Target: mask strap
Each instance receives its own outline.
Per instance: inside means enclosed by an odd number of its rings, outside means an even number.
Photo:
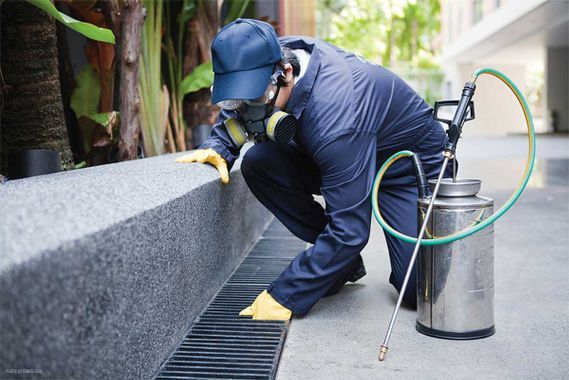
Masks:
[[[276,98],[277,100],[280,90],[281,86],[277,84],[277,88],[275,94],[268,105],[267,108],[265,115],[265,118],[269,116],[269,114],[273,112],[275,103],[276,103]]]
[[[271,76],[271,79],[272,83],[276,85],[278,82],[278,78],[282,77],[286,77],[281,69],[276,70]]]

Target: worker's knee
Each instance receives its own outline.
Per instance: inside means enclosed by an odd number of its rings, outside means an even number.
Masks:
[[[249,181],[253,178],[260,173],[261,169],[270,157],[270,149],[269,151],[267,144],[256,144],[247,151],[244,156],[241,163],[241,171],[245,179]]]

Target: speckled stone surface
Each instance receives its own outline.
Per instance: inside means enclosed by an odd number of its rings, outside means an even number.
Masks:
[[[221,185],[216,169],[208,165],[175,163],[176,154],[6,182],[0,188],[0,378],[14,369],[40,369],[42,378],[149,378],[183,337],[189,325],[260,235],[271,219],[270,213],[253,198],[242,177],[237,163],[232,171],[230,185]]]

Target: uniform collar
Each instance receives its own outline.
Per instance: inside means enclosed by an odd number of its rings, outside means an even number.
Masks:
[[[321,59],[318,49],[314,43],[297,37],[298,38],[284,38],[282,41],[284,46],[293,49],[304,49],[311,52],[310,58],[306,72],[302,78],[293,88],[288,102],[285,108],[298,119],[304,110],[308,101],[313,85],[319,71]]]

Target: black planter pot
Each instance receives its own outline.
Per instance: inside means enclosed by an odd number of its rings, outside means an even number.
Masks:
[[[32,149],[15,152],[8,154],[8,178],[13,179],[24,178],[39,175],[54,173],[62,170],[60,153],[54,151],[39,149]]]
[[[210,136],[212,131],[212,126],[210,125],[205,124],[201,124],[192,128],[192,137],[193,147],[197,147],[207,140]]]

